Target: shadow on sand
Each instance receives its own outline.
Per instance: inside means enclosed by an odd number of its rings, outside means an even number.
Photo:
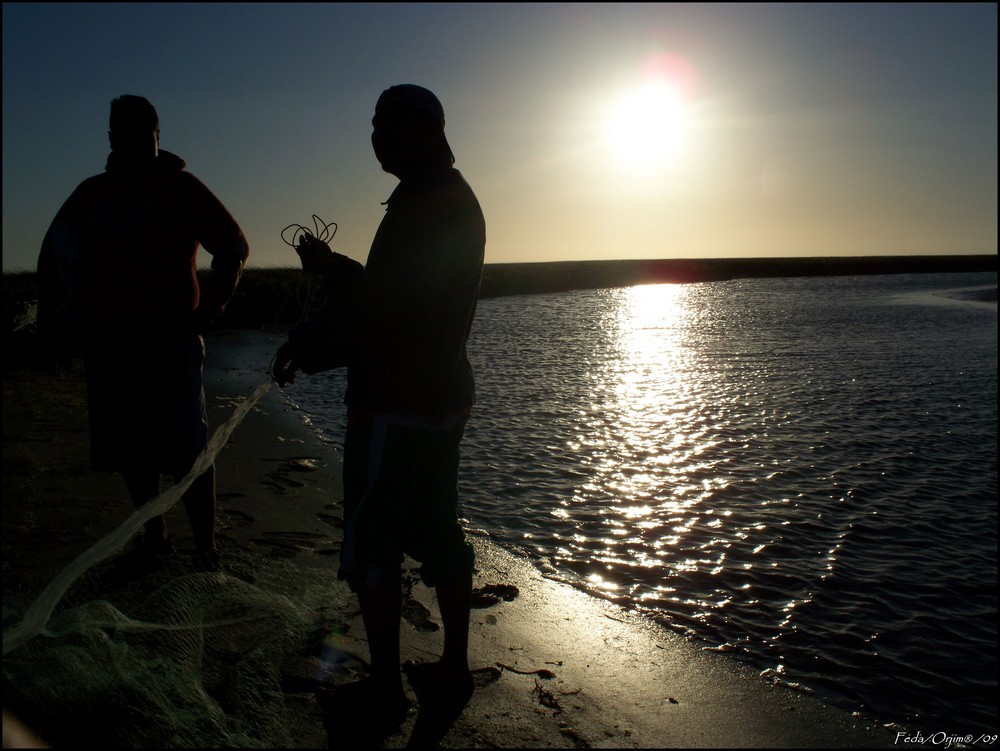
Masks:
[[[406,725],[414,710],[414,706],[409,700],[388,703],[377,698],[368,687],[367,682],[363,681],[344,685],[317,697],[324,712],[324,724],[331,749],[377,748]],[[475,689],[475,683],[471,675],[467,683],[459,685],[448,684],[436,674],[431,664],[421,665],[407,664],[404,668],[416,698],[416,717],[406,748],[438,748],[440,743],[467,706]]]

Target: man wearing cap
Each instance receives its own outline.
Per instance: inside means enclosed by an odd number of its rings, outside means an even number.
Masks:
[[[355,687],[368,706],[379,706],[385,731],[403,723],[408,705],[400,673],[401,567],[404,553],[422,564],[419,575],[436,590],[444,627],[444,647],[441,661],[406,667],[424,711],[423,689],[433,687],[434,698],[461,710],[474,690],[467,654],[474,553],[459,523],[457,488],[460,442],[475,399],[473,372],[465,349],[477,305],[485,248],[485,219],[472,189],[454,167],[454,157],[444,133],[444,111],[437,97],[425,88],[408,84],[390,87],[379,97],[373,119],[372,146],[383,169],[401,180],[389,198],[365,265],[359,329],[348,362],[348,421],[344,452],[345,534],[339,574],[358,595],[371,653],[370,679]],[[322,242],[307,237],[299,255],[313,260],[331,252]],[[275,376],[279,383],[290,382],[297,367],[293,359],[276,363]]]

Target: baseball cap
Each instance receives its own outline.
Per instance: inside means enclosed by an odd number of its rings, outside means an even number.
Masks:
[[[409,107],[420,111],[429,115],[439,122],[444,126],[445,118],[443,107],[439,99],[429,89],[413,84],[399,84],[386,89],[379,98],[380,102],[387,97],[391,97],[400,101]]]
[[[382,92],[377,103],[376,108],[385,100],[389,98],[402,103],[407,107],[428,115],[442,125],[441,137],[451,156],[451,161],[455,161],[454,155],[443,132],[445,124],[445,116],[442,104],[435,94],[421,86],[413,84],[399,84],[390,87]]]

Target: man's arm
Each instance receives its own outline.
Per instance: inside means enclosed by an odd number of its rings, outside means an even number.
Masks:
[[[272,367],[272,375],[280,387],[292,383],[298,370],[311,374],[347,365],[352,358],[355,339],[355,328],[363,291],[365,269],[359,262],[331,250],[327,243],[305,233],[296,247],[304,273],[320,279],[328,300],[322,310],[313,311],[314,316],[290,330],[289,337],[276,354]]]
[[[249,244],[240,226],[221,202],[202,183],[192,176],[195,192],[195,215],[197,219],[197,229],[199,243],[212,256],[210,280],[200,292],[198,308],[194,311],[194,328],[197,333],[204,333],[213,321],[222,313],[236,289],[245,263],[249,255]]]
[[[83,254],[80,237],[72,219],[72,211],[78,202],[76,190],[60,209],[44,237],[37,264],[37,278],[39,293],[36,322],[43,365],[57,367],[82,354],[82,321],[79,301]]]

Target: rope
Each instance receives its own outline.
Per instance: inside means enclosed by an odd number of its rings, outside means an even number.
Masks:
[[[324,307],[328,301],[325,288],[321,281],[312,275],[304,274],[293,295],[289,297],[279,310],[276,319],[278,319],[289,301],[295,297],[301,312],[295,324],[297,325],[307,318],[309,314]],[[293,223],[284,228],[279,235],[285,244],[297,250],[304,235],[313,237],[327,244],[331,241],[337,232],[338,226],[336,222],[325,223],[319,216],[312,214],[313,226],[312,230],[302,225]],[[291,235],[287,236],[290,229]]]

